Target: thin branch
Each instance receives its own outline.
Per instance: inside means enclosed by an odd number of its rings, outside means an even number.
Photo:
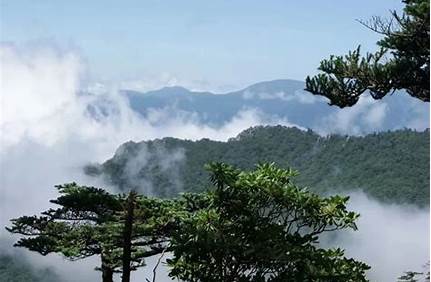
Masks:
[[[158,259],[156,264],[153,269],[153,278],[152,282],[155,282],[157,269],[164,255],[166,250],[168,249],[166,248],[164,249],[163,250],[159,258]]]

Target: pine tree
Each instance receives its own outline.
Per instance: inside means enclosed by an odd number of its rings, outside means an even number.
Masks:
[[[331,56],[321,62],[318,69],[323,72],[315,76],[306,78],[306,90],[316,95],[326,96],[330,101],[330,105],[336,105],[340,107],[352,106],[357,102],[362,94],[369,92],[374,99],[380,99],[396,90],[403,89],[412,96],[426,102],[430,100],[429,88],[430,82],[430,9],[429,0],[403,0],[405,6],[401,15],[393,11],[390,19],[386,20],[380,17],[374,17],[368,22],[360,22],[365,26],[384,37],[376,43],[380,49],[375,53],[368,53],[362,56],[360,50],[360,46],[355,50],[350,52],[345,56]]]
[[[145,265],[144,258],[158,254],[165,250],[168,240],[166,235],[175,223],[175,216],[169,216],[176,213],[170,211],[177,202],[170,200],[164,200],[145,197],[132,192],[128,195],[113,195],[100,188],[80,186],[75,183],[56,186],[61,196],[50,202],[60,206],[56,209],[50,209],[41,213],[41,216],[24,216],[11,220],[13,226],[5,228],[10,232],[23,235],[14,246],[26,248],[44,255],[51,253],[58,253],[73,261],[97,255],[101,257],[101,263],[98,269],[102,271],[102,278],[104,282],[112,282],[114,273],[123,271],[123,281],[130,281],[130,272]]]

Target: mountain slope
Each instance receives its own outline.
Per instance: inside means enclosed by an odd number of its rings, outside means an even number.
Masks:
[[[383,201],[397,203],[407,203],[423,206],[429,205],[429,130],[418,132],[410,130],[401,130],[368,135],[363,137],[352,137],[336,135],[322,137],[310,130],[304,131],[294,128],[276,126],[251,128],[226,142],[218,142],[205,139],[197,141],[182,140],[171,138],[136,143],[128,142],[119,147],[113,158],[100,165],[90,165],[85,168],[87,174],[103,177],[106,181],[122,190],[133,188],[160,196],[171,196],[182,191],[200,191],[208,187],[208,176],[203,168],[205,164],[211,161],[223,161],[247,169],[252,168],[258,162],[274,162],[283,167],[290,166],[299,170],[301,174],[297,179],[297,184],[306,186],[321,193],[337,191],[364,190],[368,195]]]

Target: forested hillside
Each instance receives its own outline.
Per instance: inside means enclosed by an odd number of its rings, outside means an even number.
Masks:
[[[407,203],[422,206],[428,205],[429,199],[429,130],[418,132],[407,129],[373,134],[362,137],[354,137],[334,135],[326,137],[322,137],[313,132],[279,126],[271,127],[267,126],[250,128],[227,142],[218,142],[205,139],[197,141],[182,140],[171,138],[137,143],[128,141],[119,148],[113,158],[100,165],[90,165],[85,168],[87,174],[101,176],[111,184],[117,186],[120,190],[135,189],[146,191],[143,186],[152,186],[151,192],[159,196],[169,196],[182,191],[201,191],[208,186],[208,175],[204,168],[205,164],[211,161],[221,161],[233,164],[245,169],[249,169],[259,162],[274,162],[283,167],[292,167],[299,170],[298,184],[307,186],[311,189],[320,193],[347,191],[361,189],[371,196],[381,201],[393,203]]]

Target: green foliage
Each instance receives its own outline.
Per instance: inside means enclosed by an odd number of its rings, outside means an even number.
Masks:
[[[209,201],[207,207],[190,214],[172,236],[172,244],[173,258],[168,261],[171,268],[170,276],[187,281],[365,281],[365,271],[370,268],[363,263],[345,257],[341,249],[321,249],[318,245],[318,237],[322,233],[344,229],[356,229],[355,222],[359,215],[346,209],[347,197],[336,196],[323,198],[304,189],[298,188],[291,180],[297,173],[289,169],[281,169],[272,164],[261,164],[254,171],[244,172],[222,163],[213,163],[208,167],[211,172],[211,178],[215,187],[213,191],[207,193]]]
[[[61,196],[51,202],[61,206],[56,209],[49,209],[40,216],[24,216],[11,220],[12,226],[6,228],[9,232],[23,235],[14,246],[26,248],[44,255],[55,252],[61,254],[69,260],[76,260],[100,254],[101,259],[101,265],[98,269],[102,271],[105,281],[112,281],[113,272],[120,271],[122,267],[123,248],[125,243],[124,238],[126,195],[113,195],[102,189],[92,187],[80,186],[75,183],[56,186]],[[176,218],[170,215],[170,209],[176,202],[172,200],[163,200],[141,196],[135,196],[135,213],[128,242],[134,241],[130,248],[131,256],[130,269],[134,270],[145,265],[144,258],[162,252],[166,247],[167,238],[164,234],[168,232]]]
[[[108,181],[122,190],[134,185],[135,180],[128,177],[127,168],[131,159],[142,146],[146,146],[150,154],[157,152],[156,147],[165,147],[166,151],[173,152],[180,149],[185,151],[185,158],[173,168],[179,170],[178,177],[184,191],[199,192],[208,188],[207,181],[209,175],[203,168],[205,164],[211,161],[218,161],[232,164],[242,169],[250,169],[259,161],[274,162],[282,168],[293,167],[301,172],[297,179],[297,183],[321,194],[360,189],[372,197],[388,203],[407,203],[422,206],[429,206],[429,130],[422,132],[416,132],[408,129],[367,135],[362,137],[333,135],[326,137],[321,137],[313,132],[279,126],[274,127],[255,127],[247,130],[227,142],[220,142],[204,139],[197,141],[181,140],[172,138],[138,143],[129,142],[123,145],[124,149],[118,151],[114,157],[99,166],[93,166],[93,175],[102,175]],[[153,186],[158,189],[154,191],[158,196],[167,197],[175,196],[179,188],[173,189],[171,185],[173,176],[170,169],[166,171],[150,169],[145,163],[139,167],[139,162],[134,159],[134,164],[139,172],[139,177],[146,180],[150,174]],[[158,181],[171,178],[171,181]]]
[[[121,201],[120,197],[110,194],[106,190],[99,188],[83,186],[80,186],[75,183],[68,183],[70,184],[57,185],[56,187],[60,195],[57,199],[49,201],[52,203],[62,207],[54,210],[52,209],[42,213],[55,219],[72,220],[81,220],[92,221],[95,223],[102,223],[111,219],[114,214],[122,210]]]
[[[430,16],[430,9],[429,0],[402,0],[406,4],[402,16],[394,11],[390,20],[374,17],[370,23],[362,23],[367,27],[384,36],[377,44],[381,49],[373,54],[368,52],[365,56],[361,56],[360,47],[345,56],[332,56],[328,59],[321,62],[318,69],[323,72],[315,76],[306,78],[306,90],[317,95],[323,95],[330,99],[330,104],[344,107],[354,105],[362,94],[368,91],[374,99],[379,99],[396,90],[405,89],[408,94],[421,100],[429,102],[430,68],[430,32],[429,28]]]
[[[24,216],[12,220],[12,226],[7,228],[9,232],[24,235],[15,245],[46,255],[53,252],[62,254],[71,261],[100,254],[103,281],[112,281],[112,276],[115,271],[123,270],[123,280],[128,281],[125,269],[134,270],[144,265],[144,258],[166,252],[173,252],[173,257],[168,261],[172,268],[171,275],[188,281],[327,281],[366,281],[364,277],[367,265],[345,257],[341,249],[321,249],[318,245],[318,237],[321,233],[347,228],[356,230],[355,222],[359,215],[346,209],[347,197],[336,196],[322,198],[304,189],[300,189],[291,181],[296,171],[280,169],[273,164],[261,164],[252,172],[241,171],[222,163],[213,163],[208,166],[215,189],[202,193],[185,193],[175,199],[162,199],[143,196],[132,192],[127,195],[113,195],[101,189],[78,185],[74,183],[57,186],[60,196],[51,202],[61,207],[43,212],[41,216]]]

